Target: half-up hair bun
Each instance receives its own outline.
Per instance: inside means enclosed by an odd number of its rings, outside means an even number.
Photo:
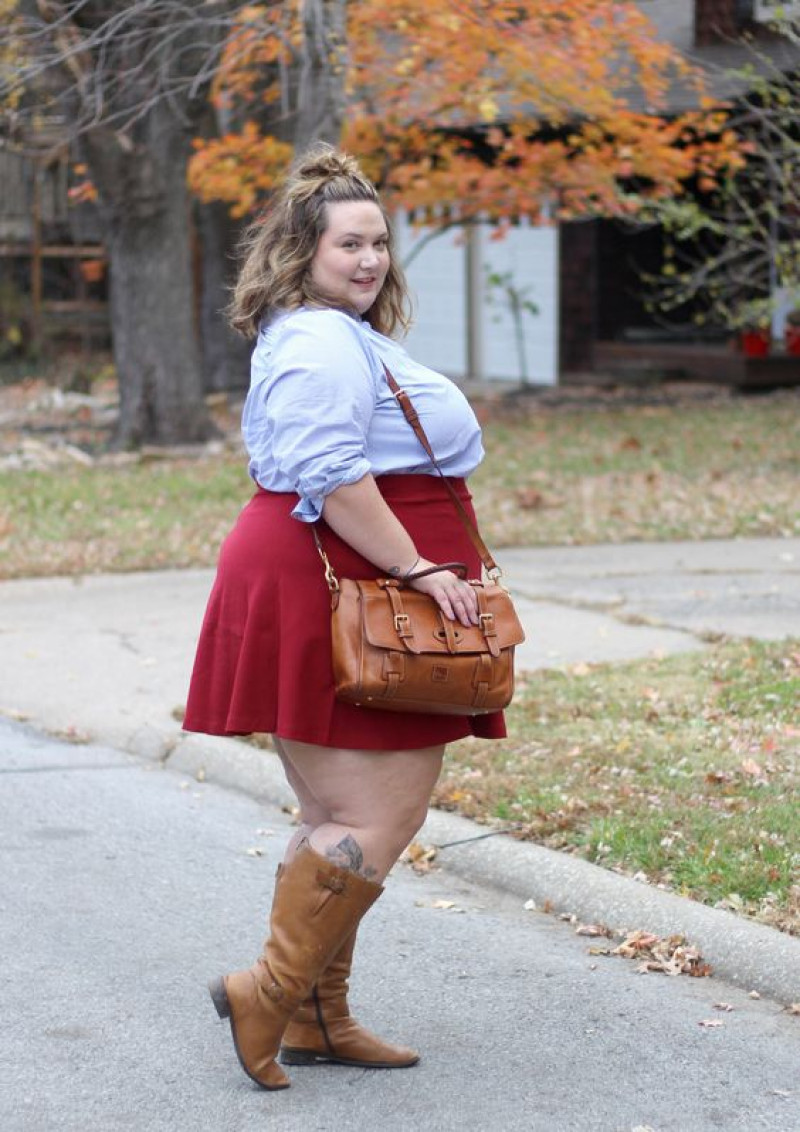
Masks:
[[[336,149],[326,143],[316,143],[299,157],[290,171],[285,188],[287,202],[291,206],[317,198],[328,201],[348,199],[378,200],[378,193],[374,186],[362,172],[357,160],[352,156]]]
[[[299,157],[293,171],[296,180],[314,180],[323,181],[339,177],[351,177],[364,178],[356,158],[335,149],[326,143],[317,143]]]

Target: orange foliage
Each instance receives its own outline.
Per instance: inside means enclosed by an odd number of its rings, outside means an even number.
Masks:
[[[536,218],[547,200],[556,216],[629,215],[638,207],[623,183],[635,183],[637,194],[664,197],[678,195],[689,178],[699,175],[708,187],[723,169],[739,162],[735,137],[725,130],[725,113],[710,109],[697,74],[671,46],[656,41],[651,23],[636,4],[619,0],[359,0],[349,6],[347,76],[348,113],[341,144],[361,157],[366,170],[398,204],[424,210],[446,206],[451,220],[480,214],[499,219],[522,215]],[[279,98],[279,68],[292,63],[301,45],[299,0],[274,6],[250,5],[225,54],[214,93],[217,104],[246,115],[249,107]],[[190,184],[204,199],[225,199],[239,216],[254,210],[286,167],[291,152],[248,121],[240,133],[198,143],[190,169]],[[671,120],[657,114],[672,83],[693,86],[700,109]],[[631,109],[626,96],[635,86],[644,97],[648,112]]]

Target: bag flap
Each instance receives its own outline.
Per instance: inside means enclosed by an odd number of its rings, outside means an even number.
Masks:
[[[409,618],[407,626],[410,636],[401,637],[396,629],[394,610],[385,590],[375,582],[358,581],[353,583],[358,589],[361,606],[365,637],[373,647],[384,649],[398,649],[414,653],[449,653],[452,649],[448,645],[444,616],[433,599],[412,589],[401,589],[399,595],[404,614]],[[509,595],[501,586],[488,584],[482,587],[496,634],[495,640],[500,649],[520,644],[524,639],[524,632]],[[455,654],[489,652],[486,637],[479,626],[466,627],[457,622],[449,622],[455,643]]]

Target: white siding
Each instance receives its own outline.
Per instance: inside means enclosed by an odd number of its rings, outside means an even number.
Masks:
[[[542,227],[523,225],[511,229],[503,240],[489,240],[490,228],[482,225],[479,253],[485,269],[483,273],[484,287],[487,274],[510,275],[512,286],[539,310],[534,316],[524,309],[520,315],[528,380],[534,384],[558,384],[558,230],[556,226]],[[484,289],[483,315],[484,370],[488,379],[521,380],[523,376],[515,326],[508,304],[499,287]]]
[[[488,275],[510,273],[513,286],[538,308],[537,316],[523,310],[522,321],[528,378],[532,383],[552,385],[558,382],[559,239],[557,227],[514,226],[502,240],[492,241],[490,225],[480,225],[474,235],[475,251],[480,269],[476,273],[475,309],[480,312],[481,324],[476,340],[480,345],[481,356],[473,359],[473,374],[467,374],[467,254],[462,232],[450,229],[430,239],[430,229],[412,228],[403,214],[395,218],[400,258],[404,263],[419,241],[429,240],[408,266],[407,274],[415,305],[415,321],[406,343],[410,352],[422,362],[455,378],[480,377],[490,380],[519,381],[522,375],[513,319],[499,288],[488,286]]]
[[[425,245],[406,270],[414,307],[413,325],[404,344],[418,361],[452,377],[464,377],[466,370],[466,287],[464,247],[457,241],[458,231],[452,230],[437,235]],[[429,229],[412,228],[404,214],[394,217],[400,261],[404,263],[415,246],[431,235]]]

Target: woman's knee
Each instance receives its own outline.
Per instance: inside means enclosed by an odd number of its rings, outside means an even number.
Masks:
[[[355,830],[356,840],[362,834],[366,842],[382,844],[396,859],[414,839],[424,824],[427,817],[427,804],[418,803],[414,804],[409,803],[379,817],[365,818],[360,828],[354,821],[351,826]]]
[[[429,796],[409,804],[405,811],[401,816],[401,823],[397,829],[401,839],[404,838],[404,847],[417,835],[427,819],[428,813]]]
[[[289,741],[282,744],[285,766],[301,779],[309,795],[324,809],[331,823],[355,830],[381,830],[384,836],[405,846],[425,822],[430,796],[440,771],[443,749],[436,748],[423,751],[371,752],[327,750],[323,751]]]

